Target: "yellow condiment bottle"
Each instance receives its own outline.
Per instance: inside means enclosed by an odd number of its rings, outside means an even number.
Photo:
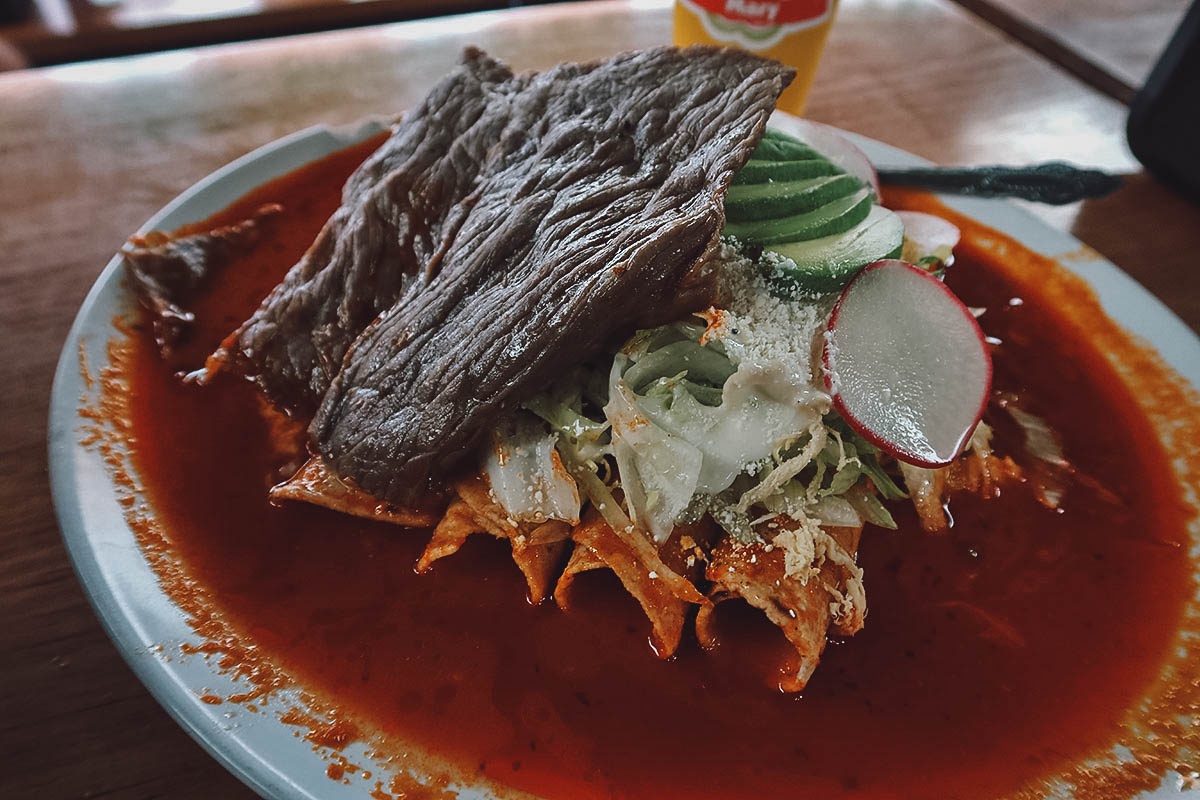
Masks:
[[[835,11],[836,0],[674,0],[674,42],[678,45],[702,43],[736,46],[779,61],[797,69],[796,78],[779,99],[776,107],[798,115],[803,112]]]

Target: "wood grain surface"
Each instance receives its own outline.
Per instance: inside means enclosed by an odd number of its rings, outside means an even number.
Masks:
[[[1141,86],[1186,12],[1191,0],[1091,0],[1085,3],[1074,0],[957,0],[1019,38],[1077,56],[1134,90]]]
[[[506,4],[497,0],[251,0],[235,3],[186,3],[145,0],[138,2],[95,3],[91,0],[38,0],[29,20],[0,27],[0,39],[6,39],[23,53],[29,64],[44,65],[119,55],[340,28],[501,7]]]
[[[52,368],[76,309],[99,271],[129,233],[180,191],[224,163],[279,136],[316,123],[338,124],[405,108],[451,65],[463,44],[476,43],[524,69],[669,41],[669,8],[660,0],[530,8],[0,75],[0,383],[4,397],[0,426],[0,621],[0,798],[233,798],[253,796],[182,732],[133,677],[93,616],[65,556],[49,501],[45,457],[45,423]],[[835,25],[810,106],[810,116],[866,134],[946,164],[1017,163],[1060,158],[1133,173],[1125,188],[1108,199],[1035,212],[1109,256],[1200,331],[1200,283],[1192,273],[1200,246],[1200,210],[1138,172],[1123,138],[1125,108],[947,0],[845,0]]]

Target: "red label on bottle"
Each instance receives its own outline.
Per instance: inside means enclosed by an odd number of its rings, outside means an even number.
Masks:
[[[822,19],[830,13],[831,0],[692,0],[692,2],[714,15],[758,27],[766,27],[784,25]]]

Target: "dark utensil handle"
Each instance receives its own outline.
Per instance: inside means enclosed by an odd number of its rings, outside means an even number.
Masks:
[[[1085,199],[1102,197],[1116,191],[1122,184],[1122,177],[1093,169],[1082,169],[1063,162],[1051,162],[1029,167],[990,166],[966,168],[945,167],[878,170],[880,183],[926,189],[944,193],[971,195],[983,197],[1013,197],[1038,202],[1061,205]]]

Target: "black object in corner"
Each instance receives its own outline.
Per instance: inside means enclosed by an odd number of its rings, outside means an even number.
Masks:
[[[1127,124],[1127,137],[1131,149],[1140,162],[1157,177],[1196,201],[1200,201],[1200,0],[1195,0],[1132,104]]]

